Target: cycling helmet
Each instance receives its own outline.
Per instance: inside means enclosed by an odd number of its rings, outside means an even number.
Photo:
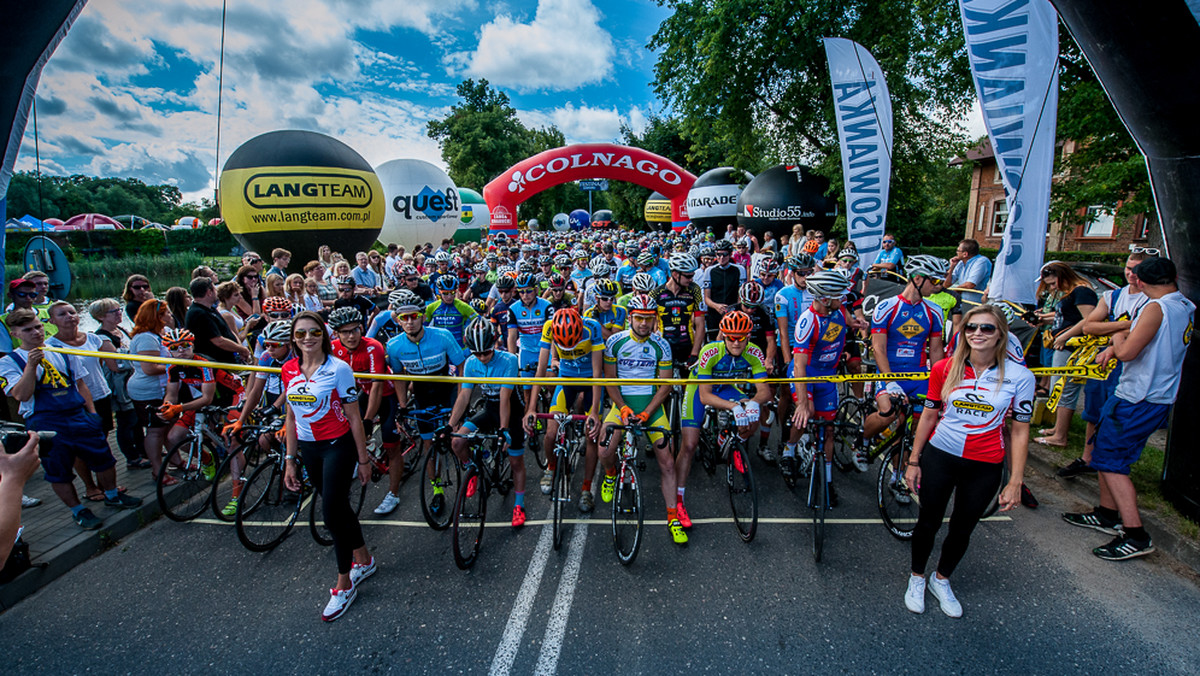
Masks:
[[[925,277],[935,279],[944,279],[949,270],[949,263],[944,259],[929,255],[921,254],[909,257],[905,263],[905,268],[910,277],[919,275]]]
[[[343,327],[356,323],[363,324],[363,317],[359,310],[355,308],[346,306],[334,309],[329,315],[327,321],[328,325],[335,331],[339,330]]]
[[[577,248],[572,253],[572,258],[577,261],[578,260],[586,260],[590,257],[588,251],[582,248]]]
[[[564,254],[560,254],[555,257],[553,262],[557,267],[561,269],[570,266],[571,262],[570,256]]]
[[[654,266],[656,262],[656,258],[654,254],[648,251],[643,251],[636,257],[636,264],[640,267],[650,267]]]
[[[499,256],[493,251],[491,251],[486,254],[485,261],[489,263],[499,261]]]
[[[613,269],[611,265],[605,260],[602,259],[597,261],[591,265],[591,269],[595,277],[607,278],[612,273]]]
[[[463,334],[463,345],[468,351],[478,354],[495,348],[496,334],[492,322],[484,317],[474,317],[465,328]]]
[[[488,272],[488,268],[487,264],[483,262],[480,262],[475,264],[473,268],[474,273],[479,274],[484,274]]]
[[[699,248],[699,255],[703,257],[704,256],[713,256],[715,252],[714,246],[710,243],[703,243]]]
[[[411,304],[411,298],[417,295],[408,289],[401,289],[392,292],[389,294],[387,299],[389,308],[394,309],[399,306],[409,304]]]
[[[273,322],[266,327],[261,335],[264,342],[269,342],[286,344],[289,340],[291,332],[291,322],[282,320]]]
[[[479,315],[486,315],[487,309],[486,301],[481,298],[476,298],[469,303],[470,307]]]
[[[562,252],[566,251],[568,247],[567,243],[564,241],[558,241],[555,246],[555,250]]]
[[[811,255],[815,255],[820,248],[820,243],[814,239],[810,239],[803,244],[802,251]]]
[[[497,274],[503,276],[511,273],[515,274],[516,272],[515,267],[510,265],[502,265],[497,268]]]
[[[849,289],[851,284],[848,277],[838,272],[830,270],[820,270],[807,278],[807,289],[815,298],[822,299],[841,298]]]
[[[596,297],[605,297],[610,299],[618,294],[619,290],[619,286],[616,281],[609,279],[601,279],[596,283],[595,290]]]
[[[412,265],[405,265],[401,270],[401,275],[407,277],[412,277],[419,276],[417,269]]]
[[[448,274],[443,274],[438,277],[435,283],[436,288],[439,292],[444,291],[454,291],[458,285],[458,281],[455,276]]]
[[[565,289],[566,283],[565,277],[562,274],[556,273],[551,275],[548,281],[548,287],[551,289]]]
[[[515,278],[509,275],[502,275],[497,278],[495,285],[498,290],[512,289],[516,287],[516,282]]]
[[[647,273],[637,273],[632,276],[631,284],[635,293],[648,293],[657,288],[657,284],[652,276]]]
[[[721,320],[719,324],[719,329],[725,336],[732,337],[739,337],[749,335],[753,328],[753,322],[750,317],[746,313],[739,311],[734,311],[725,315]]]
[[[786,259],[786,265],[789,269],[795,272],[803,270],[814,268],[816,264],[815,259],[810,255],[806,253],[801,253]]]
[[[726,239],[722,239],[716,243],[714,247],[716,252],[720,252],[731,253],[734,248],[733,243]]]
[[[699,266],[698,262],[694,256],[689,253],[683,252],[676,252],[670,256],[668,263],[670,271],[674,273],[690,274],[694,273]]]
[[[194,345],[195,341],[195,336],[191,331],[185,328],[179,329],[168,327],[164,327],[162,334],[162,342],[163,346],[169,349],[184,345]]]
[[[1017,315],[1013,308],[1007,303],[998,303],[991,306],[993,308],[1002,316],[1004,317],[1007,324],[1012,325],[1017,318]]]
[[[526,272],[518,275],[516,281],[516,287],[519,289],[528,288],[532,288],[536,286],[536,282],[534,276],[531,274]]]
[[[539,258],[539,266],[550,266],[554,264],[554,259],[550,256],[544,255]]]
[[[849,249],[842,249],[837,256],[837,260],[848,260],[856,262],[859,260],[859,255],[855,250]]]
[[[536,271],[535,265],[531,262],[527,260],[523,260],[518,263],[517,268],[518,273],[532,273]]]
[[[650,295],[642,293],[637,293],[630,298],[627,307],[628,314],[648,314],[657,315],[658,306],[656,301]]]
[[[451,260],[451,256],[448,252],[444,251],[439,251],[434,257],[434,261],[439,264],[449,264]]]
[[[349,286],[353,287],[356,286],[354,279],[350,276],[341,276],[335,278],[334,281],[335,285],[339,286]]]
[[[763,285],[756,281],[749,281],[739,288],[739,302],[743,305],[749,307],[756,307],[762,304],[764,293]]]
[[[290,316],[294,311],[293,304],[287,298],[280,296],[272,296],[263,300],[262,305],[262,310],[263,314],[281,313],[288,313]]]
[[[551,321],[551,336],[556,344],[563,347],[574,347],[582,340],[584,329],[583,321],[578,311],[574,308],[568,307],[555,312]]]

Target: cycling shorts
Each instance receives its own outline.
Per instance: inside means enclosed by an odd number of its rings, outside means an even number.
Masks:
[[[475,415],[463,422],[463,428],[471,432],[482,430],[486,433],[497,433],[501,427],[500,420],[500,406],[499,401],[488,400]],[[512,443],[508,450],[508,455],[512,457],[520,457],[524,455],[525,437],[521,419],[522,413],[519,406],[514,406],[510,411],[509,429]]]
[[[639,413],[647,407],[652,399],[653,395],[626,395],[624,398],[626,403],[635,413]],[[663,407],[661,405],[651,413],[646,426],[669,429],[669,423]],[[604,419],[604,424],[622,424],[621,416],[619,408],[613,405]],[[646,436],[653,445],[658,446],[663,443],[664,435],[659,432],[648,432]]]
[[[568,385],[560,385],[555,388],[552,398],[552,404],[548,413],[574,413],[574,405],[581,393],[583,397],[581,410],[586,414],[593,406],[593,390],[592,386]]]
[[[906,380],[904,381],[888,381],[880,391],[879,394],[887,393],[897,395],[903,395],[911,401],[916,397],[926,397],[928,389],[928,380]]]
[[[690,385],[686,387],[683,401],[681,405],[681,428],[699,428],[703,425],[705,413],[705,406],[701,401],[699,394],[699,385]],[[712,393],[727,401],[739,401],[745,397],[739,393],[736,398],[730,398],[713,386]]]
[[[817,418],[824,420],[832,420],[836,416],[839,400],[836,383],[825,381],[808,383],[791,383],[791,387],[793,402],[799,404],[801,393],[813,403],[813,409]],[[794,358],[788,368],[788,376],[793,378],[796,361]],[[832,374],[808,373],[812,377]]]

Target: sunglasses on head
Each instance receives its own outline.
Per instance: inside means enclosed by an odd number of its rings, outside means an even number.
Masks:
[[[968,323],[964,325],[964,332],[967,333],[979,332],[985,335],[992,335],[996,333],[998,329],[997,325],[991,324]]]
[[[302,339],[308,337],[320,337],[325,334],[324,330],[320,328],[311,328],[309,329],[297,329],[293,331],[293,337],[297,339]]]
[[[1160,250],[1156,248],[1152,248],[1136,247],[1136,246],[1131,249],[1131,253],[1136,254],[1144,254],[1153,257],[1157,257],[1161,255]]]

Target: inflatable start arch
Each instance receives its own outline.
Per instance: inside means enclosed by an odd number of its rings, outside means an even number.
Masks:
[[[672,221],[680,225],[687,220],[686,203],[688,192],[697,178],[686,170],[665,158],[638,148],[613,144],[578,144],[544,151],[515,165],[485,186],[483,194],[491,215],[490,233],[517,234],[516,206],[538,192],[563,183],[584,179],[601,178],[631,182],[661,193],[671,201]]]

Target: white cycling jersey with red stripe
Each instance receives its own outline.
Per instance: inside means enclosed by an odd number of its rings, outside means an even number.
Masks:
[[[1027,368],[1011,360],[1006,360],[1002,376],[998,368],[993,366],[977,376],[970,364],[966,365],[962,381],[952,391],[946,400],[942,401],[942,391],[951,362],[949,357],[936,363],[931,370],[926,407],[939,410],[939,420],[929,440],[929,444],[949,453],[966,459],[992,463],[1003,462],[1005,451],[1001,434],[1006,413],[1011,409],[1016,422],[1028,423],[1031,419],[1035,390],[1035,377]]]
[[[339,437],[349,432],[349,424],[343,408],[343,404],[357,402],[359,395],[351,367],[339,358],[331,355],[309,378],[302,373],[298,358],[293,358],[283,365],[281,372],[287,403],[293,414],[298,441],[324,441]]]

